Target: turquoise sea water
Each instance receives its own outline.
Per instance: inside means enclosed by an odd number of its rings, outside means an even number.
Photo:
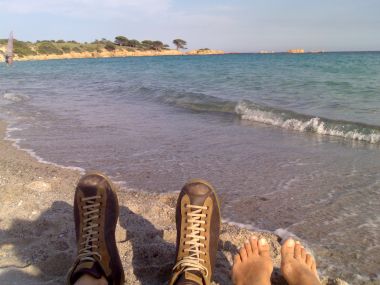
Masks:
[[[222,199],[224,218],[229,221],[282,234],[291,232],[301,238],[314,249],[322,272],[337,277],[342,277],[354,284],[379,281],[380,251],[380,53],[362,53],[284,54],[262,55],[251,54],[212,56],[188,56],[66,60],[16,63],[11,69],[0,65],[0,116],[10,122],[9,136],[17,141],[21,148],[28,149],[46,161],[88,169],[101,169],[130,188],[159,192],[178,191],[189,177],[205,177],[216,185]]]

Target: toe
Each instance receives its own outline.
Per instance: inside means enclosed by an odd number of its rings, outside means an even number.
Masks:
[[[245,249],[247,253],[247,255],[248,257],[252,255],[253,254],[251,245],[249,241],[247,239],[244,244]]]
[[[234,261],[233,262],[234,266],[237,265],[239,265],[241,263],[241,259],[240,254],[236,254],[234,257]]]
[[[287,257],[289,256],[294,257],[295,243],[296,242],[292,239],[289,239],[285,241],[281,248],[281,253],[282,257]]]
[[[306,261],[306,251],[304,247],[301,247],[301,257],[303,261]]]
[[[297,259],[301,259],[301,245],[299,241],[297,241],[295,242],[294,257]]]
[[[313,259],[311,255],[309,254],[307,254],[306,257],[306,263],[309,268],[312,269]]]
[[[239,252],[242,262],[244,262],[247,258],[248,257],[247,252],[244,246],[240,248]]]
[[[258,254],[258,241],[256,237],[254,235],[252,238],[251,236],[250,242],[253,254],[256,255]]]
[[[261,238],[258,243],[259,254],[262,256],[269,256],[270,254],[270,248],[268,243],[266,239],[265,238]]]
[[[311,268],[313,272],[317,277],[319,280],[319,276],[318,275],[316,262],[313,257],[313,261],[312,266]]]

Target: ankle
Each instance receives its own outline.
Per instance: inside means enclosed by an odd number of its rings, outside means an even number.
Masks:
[[[253,278],[249,278],[251,279],[247,280],[243,278],[235,278],[241,280],[234,280],[234,285],[271,285],[270,278],[269,276],[269,278],[261,276],[256,276]]]
[[[73,284],[76,285],[108,285],[108,283],[104,276],[100,276],[102,277],[98,279],[88,274],[84,274]]]
[[[239,281],[235,281],[237,282],[233,284],[235,285],[250,285],[254,284],[261,285],[271,285],[271,283],[270,278],[257,277],[254,279],[250,279],[249,282]]]

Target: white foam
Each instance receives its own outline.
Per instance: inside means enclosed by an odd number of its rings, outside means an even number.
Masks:
[[[298,238],[296,234],[293,233],[286,229],[280,228],[278,229],[276,229],[273,233],[281,237],[281,241],[284,241],[290,238],[294,238],[295,239],[300,240],[300,238]]]
[[[227,218],[228,219],[223,219],[222,222],[232,225],[234,225],[248,230],[255,231],[259,231],[268,232],[270,231],[263,230],[258,228],[251,224],[246,224],[235,222]]]
[[[244,102],[239,102],[235,108],[235,112],[244,120],[252,121],[271,125],[291,130],[302,132],[308,131],[323,135],[327,135],[341,137],[354,140],[368,142],[374,144],[380,142],[380,133],[374,131],[369,134],[364,134],[357,130],[349,131],[345,132],[341,130],[336,129],[327,127],[325,122],[320,119],[321,118],[315,117],[304,121],[297,119],[288,119],[282,118],[280,114],[253,108],[249,106]]]
[[[6,92],[3,96],[3,98],[9,101],[15,102],[19,102],[29,100],[30,98],[29,96],[25,95],[8,92]]]
[[[21,130],[21,129],[14,127],[7,127],[7,128],[4,139],[12,142],[12,145],[19,150],[27,152],[30,156],[34,158],[40,163],[42,163],[47,164],[66,169],[74,170],[75,171],[79,171],[82,175],[85,173],[85,169],[84,169],[80,167],[70,166],[66,166],[44,160],[42,157],[38,156],[34,150],[30,149],[23,148],[18,144],[24,139],[16,138],[12,138],[10,134],[13,131],[17,130]]]

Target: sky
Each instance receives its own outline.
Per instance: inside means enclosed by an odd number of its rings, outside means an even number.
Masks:
[[[285,51],[289,49],[302,48],[306,50],[345,51],[380,50],[380,0],[229,0],[69,0],[0,0],[0,38],[7,38],[10,31],[14,31],[15,39],[32,41],[54,39],[75,40],[83,42],[104,38],[113,40],[115,36],[122,35],[130,39],[145,40],[160,40],[173,47],[172,40],[179,37],[187,41],[189,49],[203,48],[222,49],[228,52],[254,52],[262,50],[277,51]]]

